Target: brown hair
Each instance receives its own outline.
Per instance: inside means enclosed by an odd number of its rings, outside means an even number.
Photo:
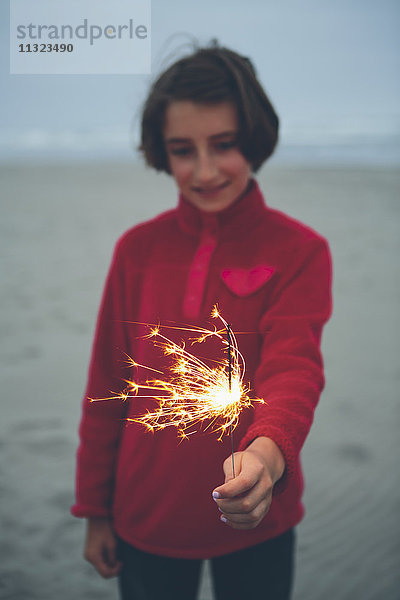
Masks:
[[[170,172],[163,136],[165,113],[167,106],[175,100],[188,100],[202,104],[214,104],[224,102],[232,102],[236,108],[239,122],[238,142],[240,150],[251,166],[253,171],[257,171],[262,164],[274,151],[278,138],[279,119],[271,103],[257,78],[255,70],[250,60],[229,49],[218,46],[215,42],[212,46],[198,49],[192,54],[177,61],[158,77],[152,86],[144,107],[142,117],[142,127],[140,151],[144,154],[147,164],[158,170]]]

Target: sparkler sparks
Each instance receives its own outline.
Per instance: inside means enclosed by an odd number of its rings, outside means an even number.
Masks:
[[[94,399],[89,400],[120,399],[124,401],[130,398],[147,397],[158,401],[158,406],[153,410],[149,410],[142,416],[127,418],[127,421],[139,423],[145,426],[147,430],[152,432],[174,426],[180,438],[186,438],[200,428],[217,434],[220,441],[226,432],[232,434],[238,423],[241,411],[252,406],[254,402],[265,402],[260,399],[251,400],[248,395],[249,387],[244,384],[245,361],[238,348],[236,337],[215,305],[211,316],[221,322],[225,328],[219,330],[215,327],[211,329],[180,327],[170,327],[183,331],[193,332],[196,336],[190,339],[192,344],[204,342],[208,338],[214,337],[221,343],[224,357],[214,368],[209,367],[205,362],[187,350],[184,343],[178,345],[163,334],[160,326],[149,325],[150,331],[146,337],[150,338],[157,347],[161,348],[164,354],[171,357],[170,376],[163,378],[147,379],[144,384],[131,380],[126,380],[127,386],[123,392],[110,398]],[[137,363],[128,356],[128,364],[135,367],[139,366],[165,376],[163,372]]]

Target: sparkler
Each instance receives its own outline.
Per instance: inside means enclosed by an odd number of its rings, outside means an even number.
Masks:
[[[162,349],[163,353],[171,358],[170,374],[166,377],[164,372],[137,363],[128,355],[128,365],[134,367],[141,367],[159,374],[165,378],[147,379],[143,384],[132,380],[125,380],[127,385],[122,393],[108,398],[90,399],[91,401],[117,399],[126,400],[132,398],[150,398],[158,402],[158,406],[137,417],[128,417],[127,421],[140,423],[150,432],[176,426],[178,435],[183,439],[194,433],[198,427],[217,434],[219,442],[228,431],[231,437],[233,474],[235,478],[233,451],[233,431],[237,427],[241,411],[252,406],[254,402],[265,403],[262,399],[250,399],[248,395],[250,388],[244,383],[245,369],[245,361],[239,350],[237,340],[229,325],[214,306],[211,316],[223,323],[223,329],[205,329],[198,327],[162,327],[191,332],[196,335],[188,340],[193,344],[200,344],[208,338],[215,338],[221,343],[225,356],[221,361],[215,361],[216,367],[210,367],[202,360],[187,350],[183,342],[179,345],[161,333],[160,327],[149,324],[150,332],[146,337],[153,340],[154,345]]]
[[[231,344],[231,332],[229,323],[227,323],[226,328],[228,343],[228,375],[229,389],[229,393],[231,393],[232,373],[232,367]],[[231,449],[232,469],[232,473],[234,479],[235,477],[234,453],[233,434],[232,423],[230,426]]]

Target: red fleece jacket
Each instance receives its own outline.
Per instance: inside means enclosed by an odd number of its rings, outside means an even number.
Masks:
[[[77,517],[111,516],[117,534],[137,548],[156,554],[186,558],[207,558],[235,551],[277,536],[298,523],[304,514],[301,499],[303,485],[299,454],[312,422],[314,410],[324,383],[320,344],[322,327],[331,313],[331,263],[327,243],[315,232],[278,211],[267,208],[257,184],[254,180],[249,191],[231,206],[218,213],[203,213],[180,196],[178,207],[129,230],[117,243],[101,303],[83,406],[78,455],[76,504],[70,510]],[[224,481],[222,463],[230,454],[230,437],[218,443],[217,436],[200,430],[182,442],[178,440],[174,427],[153,434],[147,433],[142,425],[125,421],[125,417],[141,415],[155,403],[151,399],[135,398],[125,403],[119,400],[89,402],[87,398],[103,398],[124,389],[126,379],[132,375],[127,368],[126,353],[141,364],[165,371],[167,360],[144,335],[148,329],[130,322],[211,326],[211,311],[215,302],[237,336],[240,349],[246,360],[246,380],[253,388],[250,396],[263,398],[265,402],[243,412],[234,435],[236,449],[244,449],[258,435],[273,439],[282,451],[286,464],[285,476],[276,484],[271,509],[256,529],[247,531],[231,529],[220,522],[218,510],[211,496],[212,490]],[[221,349],[211,340],[192,349],[208,359],[221,359]],[[167,334],[178,342],[185,336],[172,328]],[[144,380],[149,374],[140,370],[134,377]]]

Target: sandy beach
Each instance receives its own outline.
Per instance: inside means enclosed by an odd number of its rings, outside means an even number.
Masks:
[[[0,488],[0,598],[10,600],[116,600],[116,581],[103,581],[82,558],[84,522],[70,517],[69,508],[73,501],[75,456],[80,408],[98,303],[114,243],[125,229],[176,204],[174,181],[136,165],[124,164],[0,166],[1,194],[0,244],[1,300],[0,327],[1,349]],[[271,165],[257,176],[268,203],[312,226],[329,240],[334,262],[334,314],[325,331],[323,342],[327,382],[303,456],[306,484],[306,517],[298,529],[298,555],[294,600],[398,600],[400,587],[399,454],[399,278],[400,172],[394,168],[372,167],[289,167]],[[206,571],[198,600],[212,600],[211,586]]]

